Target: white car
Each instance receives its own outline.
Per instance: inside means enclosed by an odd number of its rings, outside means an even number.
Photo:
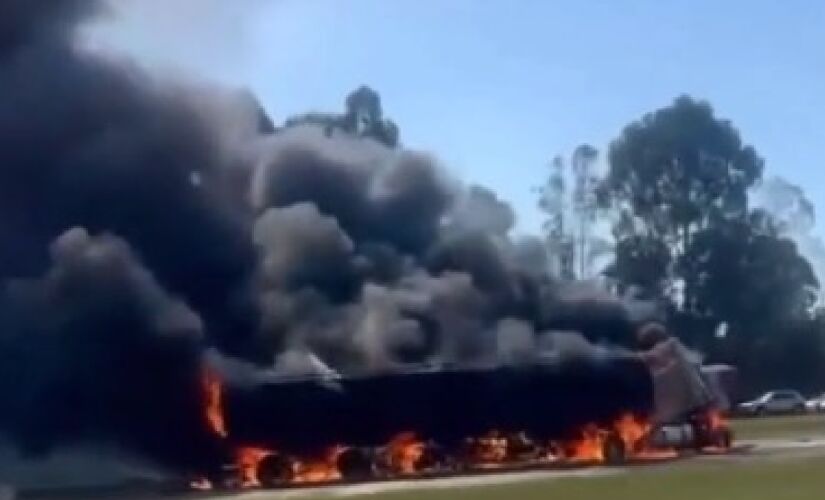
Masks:
[[[806,403],[806,408],[809,412],[814,413],[825,413],[825,393],[824,393],[810,399]]]
[[[739,409],[742,413],[752,415],[783,414],[800,413],[806,412],[807,402],[799,392],[791,390],[780,390],[766,393],[757,399],[740,404]]]

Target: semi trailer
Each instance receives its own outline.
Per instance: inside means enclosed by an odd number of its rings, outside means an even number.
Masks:
[[[280,486],[312,482],[369,480],[519,467],[578,465],[585,463],[616,464],[639,458],[675,456],[686,450],[728,449],[734,437],[721,416],[726,412],[734,370],[730,367],[703,367],[697,358],[675,338],[661,336],[644,351],[598,350],[579,356],[544,355],[529,363],[422,367],[378,374],[340,376],[336,374],[284,378],[226,392],[221,414],[227,431],[225,438],[232,455],[219,475],[212,474],[209,484],[252,486]]]

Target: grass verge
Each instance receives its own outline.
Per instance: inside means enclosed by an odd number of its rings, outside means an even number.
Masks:
[[[803,459],[795,459],[784,462],[709,462],[671,466],[657,466],[614,475],[589,477],[568,477],[503,485],[470,487],[373,494],[357,498],[376,500],[542,500],[550,499],[569,500],[665,500],[812,500],[822,498],[825,493],[825,458]]]
[[[789,438],[816,437],[825,437],[825,415],[806,415],[802,416],[789,416],[756,418],[736,419],[731,422],[737,439],[745,440],[752,439]]]

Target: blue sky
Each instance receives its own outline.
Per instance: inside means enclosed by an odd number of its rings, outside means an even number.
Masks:
[[[227,83],[252,87],[276,120],[305,110],[340,110],[345,93],[363,83],[380,91],[386,114],[400,124],[404,145],[433,152],[457,178],[493,187],[518,210],[521,230],[533,231],[540,224],[531,188],[542,181],[549,159],[587,141],[603,149],[625,124],[685,93],[711,101],[720,116],[731,119],[767,160],[768,172],[802,184],[817,206],[825,212],[825,164],[820,156],[825,137],[825,5],[823,0],[659,0],[236,0],[142,0],[124,8],[121,17],[109,19],[100,31],[105,43],[130,52],[146,64],[197,73]]]

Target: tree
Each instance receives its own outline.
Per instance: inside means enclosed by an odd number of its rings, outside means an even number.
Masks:
[[[285,122],[286,127],[308,124],[323,126],[329,135],[338,131],[362,137],[369,137],[389,147],[396,147],[399,142],[399,129],[393,121],[384,118],[379,94],[367,86],[362,86],[349,94],[345,101],[345,110],[343,114],[314,112],[288,118]]]
[[[646,115],[639,121],[629,124],[610,146],[608,158],[609,170],[601,191],[614,209],[620,212],[620,224],[614,225],[614,234],[619,244],[630,245],[633,241],[646,242],[657,241],[671,250],[670,264],[674,264],[686,255],[694,235],[720,221],[739,219],[747,216],[747,191],[762,175],[763,161],[752,147],[743,143],[738,132],[730,122],[716,118],[710,104],[682,96],[670,106]],[[685,287],[682,307],[688,309],[694,307],[691,289]],[[661,278],[672,288],[675,277],[671,266]]]
[[[749,191],[761,178],[765,165],[753,147],[746,145],[730,122],[717,118],[709,104],[681,96],[669,107],[658,110],[629,125],[610,146],[608,175],[598,191],[600,204],[618,212],[612,229],[616,242],[615,260],[606,272],[624,287],[640,286],[652,299],[663,293],[671,301],[671,320],[677,334],[714,360],[738,364],[749,384],[756,388],[767,381],[779,382],[792,379],[782,373],[794,364],[776,356],[793,354],[809,378],[823,373],[823,347],[813,348],[823,336],[824,321],[814,310],[819,284],[812,266],[789,236],[788,227],[809,230],[813,222],[813,206],[799,189],[786,184],[774,189],[769,211],[749,206]]]
[[[574,187],[572,195],[572,210],[577,223],[577,229],[576,242],[578,259],[578,276],[582,279],[588,278],[590,274],[590,265],[592,256],[588,254],[597,244],[593,239],[592,228],[596,221],[597,209],[596,188],[600,182],[594,171],[595,163],[598,157],[598,152],[592,145],[584,144],[576,148],[571,159],[571,166],[574,182]]]
[[[553,258],[555,274],[564,279],[586,279],[591,277],[592,265],[595,260],[611,250],[611,245],[605,240],[595,235],[594,230],[599,208],[597,190],[602,182],[595,170],[595,165],[599,152],[590,144],[582,144],[576,148],[568,163],[562,156],[555,157],[551,163],[551,172],[546,183],[538,189],[539,196],[538,207],[548,216],[543,225],[549,252]]]
[[[573,263],[573,256],[574,246],[567,229],[567,184],[564,171],[565,167],[563,158],[556,156],[551,163],[551,173],[546,184],[539,188],[539,208],[547,214],[548,218],[543,224],[543,229],[546,235],[547,247],[552,258],[553,270],[556,275],[564,279],[574,279],[575,267]]]
[[[655,238],[643,235],[635,235],[624,238],[617,242],[615,248],[614,261],[605,269],[604,274],[616,283],[619,293],[624,294],[632,287],[640,291],[641,298],[655,299],[663,296],[662,277],[667,274],[671,264],[671,251],[662,241]]]
[[[712,324],[723,322],[728,326],[727,341],[736,343],[741,353],[748,353],[747,344],[755,342],[759,336],[775,334],[787,325],[808,319],[815,301],[818,282],[808,261],[799,255],[793,242],[778,235],[767,214],[756,210],[748,219],[725,222],[697,233],[687,255],[679,264],[679,273],[693,293],[695,306],[691,313],[697,320],[710,319]],[[713,330],[693,331],[694,343],[702,346],[711,353],[716,343],[710,336]]]
[[[775,222],[780,235],[789,239],[795,243],[800,254],[810,262],[817,278],[821,281],[825,275],[825,243],[814,231],[816,219],[814,205],[806,196],[802,188],[779,177],[772,177],[761,183],[757,190],[751,194],[755,205],[765,210]],[[817,300],[821,305],[825,298],[820,295]]]
[[[778,224],[781,232],[808,232],[813,228],[815,221],[815,206],[806,196],[802,188],[780,177],[771,177],[760,184],[754,195],[755,201],[759,206],[769,213]]]

